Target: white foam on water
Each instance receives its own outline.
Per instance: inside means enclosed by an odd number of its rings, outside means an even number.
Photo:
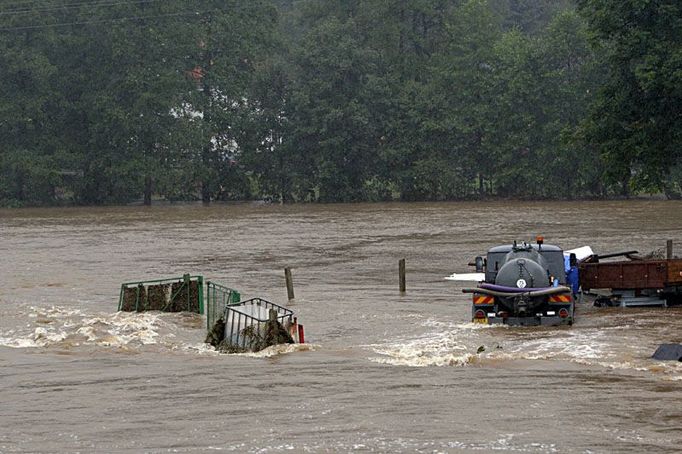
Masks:
[[[0,337],[0,346],[15,348],[25,348],[38,347],[32,339],[8,337]]]
[[[429,332],[417,337],[397,339],[389,339],[384,343],[364,346],[381,356],[375,357],[369,357],[370,361],[384,364],[415,367],[442,366],[466,366],[478,360],[478,348],[485,343],[482,339],[494,338],[496,332],[504,333],[509,328],[505,325],[491,325],[475,323],[455,323],[434,319],[428,319],[419,324],[423,328],[428,328]]]
[[[516,434],[490,434],[490,440],[483,440],[478,442],[454,440],[436,441],[427,441],[404,437],[391,438],[383,437],[368,437],[363,433],[355,435],[354,440],[349,442],[339,441],[315,441],[306,443],[301,446],[292,446],[297,452],[350,452],[358,450],[362,451],[395,452],[415,452],[444,453],[458,451],[480,451],[484,452],[499,451],[531,453],[551,453],[563,451],[555,443],[515,441]],[[282,446],[268,446],[251,449],[247,452],[267,452],[271,451],[278,452],[282,451]],[[325,427],[315,427],[311,430],[324,430]]]
[[[430,329],[428,333],[415,337],[404,337],[364,346],[379,355],[368,359],[373,362],[392,365],[415,367],[442,366],[465,366],[474,363],[485,364],[487,360],[543,360],[566,361],[589,366],[595,366],[613,370],[625,370],[658,374],[666,380],[682,381],[682,363],[652,364],[648,347],[630,333],[627,326],[596,328],[549,329],[545,328],[517,328],[504,325],[491,325],[471,323],[455,323],[434,319],[427,319],[419,326]]]
[[[424,327],[443,329],[447,329],[456,334],[458,333],[464,335],[469,331],[492,330],[509,329],[509,325],[490,325],[486,324],[469,322],[461,323],[454,323],[433,319],[428,319],[420,325]]]
[[[394,348],[387,347],[383,349],[377,348],[375,352],[385,357],[370,357],[369,360],[377,363],[398,366],[418,367],[437,366],[464,366],[474,361],[477,356],[471,353],[456,354],[451,352],[439,352],[429,351],[428,348],[405,345]]]
[[[385,344],[376,344],[367,346],[380,356],[376,357],[370,357],[369,360],[377,363],[402,366],[418,367],[437,366],[463,366],[473,361],[476,355],[468,350],[467,346],[458,340],[458,336],[447,330],[436,332],[431,332],[416,338],[393,341]]]
[[[270,346],[258,352],[239,353],[239,355],[257,358],[266,358],[286,354],[298,352],[313,351],[317,350],[318,346],[314,344],[279,344]]]
[[[658,375],[665,380],[677,382],[678,381],[682,381],[682,362],[678,361],[650,361],[652,362],[642,369]]]
[[[29,324],[24,330],[12,330],[6,333],[0,333],[0,346],[17,348],[60,347],[68,348],[86,345],[92,346],[115,347],[140,346],[159,343],[159,331],[168,326],[157,313],[128,313],[120,312],[95,316],[87,314],[77,309],[68,309],[56,306],[49,308],[30,308],[33,312],[28,315],[33,320],[33,324]]]
[[[220,352],[215,349],[211,344],[203,343],[189,344],[185,344],[181,345],[180,350],[196,354],[203,355],[210,355],[215,356],[220,355]]]
[[[615,340],[613,334],[601,329],[572,329],[568,330],[545,331],[541,332],[528,331],[528,338],[522,334],[503,341],[501,349],[492,349],[482,353],[481,357],[488,359],[519,360],[550,360],[565,361],[590,366],[597,366],[615,370],[647,371],[647,358],[645,353],[631,347],[635,343],[624,336],[618,336]]]
[[[94,347],[98,348],[121,349],[128,352],[152,346],[163,349],[201,355],[220,355],[211,345],[202,342],[205,336],[204,322],[195,314],[173,314],[157,312],[123,312],[96,314],[89,314],[77,309],[69,309],[55,306],[48,308],[31,307],[28,315],[30,322],[26,326],[6,331],[0,333],[0,346],[15,348],[47,348],[70,349]],[[316,346],[312,344],[287,344],[274,346],[257,353],[246,353],[242,355],[262,358],[302,351],[315,350]]]
[[[562,331],[556,334],[548,334],[542,337],[526,339],[518,338],[505,342],[503,350],[494,350],[488,355],[501,359],[508,359],[545,360],[552,359],[584,361],[602,359],[607,356],[609,344],[599,332],[595,332],[588,334]]]
[[[218,355],[223,355],[240,356],[256,358],[267,358],[280,355],[298,352],[313,351],[317,350],[319,346],[315,344],[282,344],[270,346],[258,352],[230,353],[222,353],[209,344],[204,343],[190,344],[183,345],[181,349],[184,351],[200,354],[217,356]]]
[[[667,380],[682,381],[682,362],[651,362],[649,347],[639,339],[617,331],[628,331],[626,326],[615,327],[580,329],[559,329],[552,331],[536,331],[532,330],[515,332],[513,337],[501,340],[502,349],[488,349],[480,354],[480,359],[529,360],[549,360],[566,361],[589,366],[596,366],[612,370],[634,371],[659,374]]]

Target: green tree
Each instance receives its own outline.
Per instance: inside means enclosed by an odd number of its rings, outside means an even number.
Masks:
[[[579,9],[589,23],[594,36],[595,44],[606,56],[608,63],[607,79],[594,100],[590,114],[583,126],[585,140],[598,149],[606,165],[605,177],[611,182],[619,184],[621,193],[627,197],[633,189],[661,190],[672,166],[679,162],[682,145],[682,116],[679,111],[682,101],[682,4],[675,0],[579,0]]]
[[[213,198],[227,198],[248,196],[248,188],[243,169],[236,165],[242,157],[242,149],[238,141],[240,134],[237,125],[256,103],[247,98],[256,70],[267,55],[272,43],[273,33],[276,29],[277,12],[272,3],[262,0],[246,2],[238,1],[211,0],[203,2],[208,9],[201,16],[201,21],[189,34],[193,47],[188,55],[196,75],[197,87],[186,95],[185,104],[192,111],[200,113],[196,120],[196,125],[200,130],[200,151],[195,164],[201,177],[201,198],[206,204]]]
[[[496,150],[492,145],[492,132],[496,127],[494,120],[498,109],[494,81],[496,66],[495,44],[502,35],[501,18],[490,6],[490,1],[468,0],[461,5],[448,21],[448,44],[436,58],[436,88],[444,102],[443,110],[442,135],[433,145],[442,144],[448,147],[441,152],[443,167],[459,166],[459,191],[451,196],[468,197],[475,189],[479,196],[489,195],[492,191],[492,181],[496,171]]]
[[[375,57],[372,51],[358,45],[356,24],[351,18],[344,22],[333,17],[310,30],[304,38],[297,55],[298,80],[291,98],[291,106],[287,114],[289,121],[298,125],[286,139],[288,149],[299,147],[298,155],[314,162],[315,174],[308,187],[309,194],[318,189],[321,201],[356,201],[365,199],[364,186],[373,163],[374,147],[377,142],[366,101],[371,98],[371,76]]]
[[[48,203],[53,199],[60,176],[57,170],[57,144],[54,138],[56,130],[52,117],[59,109],[61,102],[61,94],[57,92],[56,78],[60,76],[58,69],[49,59],[50,45],[56,37],[49,30],[26,28],[28,21],[43,23],[50,20],[18,6],[4,8],[0,21],[0,112],[0,202],[19,205]]]
[[[161,2],[27,2],[0,6],[0,204],[22,205],[60,203],[66,199],[81,204],[126,203],[140,198],[149,205],[154,193],[170,200],[230,200],[259,196],[281,201],[439,200],[478,197],[571,197],[611,195],[617,185],[624,194],[636,188],[662,188],[672,197],[679,193],[680,143],[680,7],[670,0],[581,0],[579,17],[571,0],[417,0],[411,1],[267,0],[168,0]],[[589,21],[595,46],[587,47]]]

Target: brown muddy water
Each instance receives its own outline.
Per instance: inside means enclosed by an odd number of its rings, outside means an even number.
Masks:
[[[635,200],[631,202],[382,204],[281,206],[251,204],[237,205],[8,210],[0,213],[0,452],[458,452],[679,452],[682,447],[682,363],[659,363],[648,359],[660,342],[682,342],[682,309],[600,309],[579,305],[576,324],[569,328],[525,328],[481,327],[470,323],[469,296],[460,293],[465,284],[442,280],[449,273],[468,270],[466,263],[492,245],[544,235],[547,242],[567,248],[589,245],[602,254],[632,248],[647,252],[664,246],[669,237],[682,244],[682,203]],[[297,299],[289,304],[305,325],[308,346],[270,349],[257,354],[220,355],[203,345],[205,318],[188,314],[116,313],[120,282],[176,276],[189,271],[240,290],[244,294],[286,303],[283,267],[292,266]],[[398,293],[397,261],[407,258],[407,295]]]

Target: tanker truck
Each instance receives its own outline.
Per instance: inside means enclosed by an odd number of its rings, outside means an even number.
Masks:
[[[554,245],[544,244],[542,237],[538,237],[536,244],[520,243],[497,246],[490,249],[485,258],[477,257],[475,263],[477,270],[485,279],[474,288],[463,288],[463,292],[472,295],[472,321],[476,323],[521,326],[548,325],[546,326],[572,325],[574,318],[575,298],[571,288],[567,285],[564,253],[562,249]]]

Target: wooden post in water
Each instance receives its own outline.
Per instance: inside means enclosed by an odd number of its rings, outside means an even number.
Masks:
[[[284,271],[285,272],[285,276],[287,291],[289,301],[294,299],[293,279],[292,281],[292,278],[291,269],[287,266]]]
[[[399,284],[401,294],[406,292],[405,264],[405,260],[404,258],[399,260]]]
[[[666,258],[668,259],[672,259],[673,257],[673,241],[671,240],[667,240],[666,245]]]

